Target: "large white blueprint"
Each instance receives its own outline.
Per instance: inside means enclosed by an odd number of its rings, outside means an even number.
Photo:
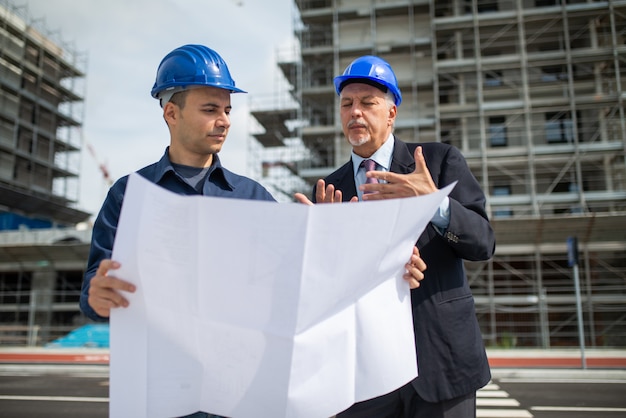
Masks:
[[[428,196],[372,202],[310,206],[173,194],[134,174],[129,178],[112,257],[123,265],[114,275],[138,285],[135,294],[128,294],[129,308],[112,310],[110,345],[110,417],[177,417],[200,410],[231,417],[329,417],[354,403],[390,392],[417,377],[417,370],[409,287],[401,277],[415,242],[452,186]]]

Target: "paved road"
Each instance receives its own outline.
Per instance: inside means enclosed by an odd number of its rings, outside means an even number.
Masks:
[[[508,381],[498,382],[500,387],[521,403],[521,407],[531,412],[535,418],[584,418],[595,417],[599,418],[620,417],[626,416],[626,382],[619,384],[611,383],[569,382],[557,383],[533,382],[517,383]]]
[[[537,369],[525,371],[495,369],[493,382],[478,393],[477,418],[609,418],[626,416],[626,370],[597,370],[589,371]],[[108,367],[95,365],[88,366],[50,365],[14,365],[0,365],[0,418],[35,418],[39,417],[54,418],[108,418]]]
[[[55,418],[108,418],[108,367],[96,366],[69,367],[65,366],[43,366],[1,365],[0,370],[0,418],[34,418],[38,417]]]
[[[530,373],[499,373],[495,370],[493,382],[478,393],[478,403],[477,418],[495,417],[500,418],[609,418],[626,417],[626,372],[604,371],[598,370],[588,373],[546,369],[542,370],[534,370]]]

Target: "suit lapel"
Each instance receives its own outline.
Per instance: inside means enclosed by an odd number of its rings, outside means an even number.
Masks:
[[[394,148],[394,152],[390,171],[401,174],[407,174],[413,172],[415,169],[414,151],[420,144],[415,143],[407,144],[395,138]],[[437,234],[430,223],[429,223],[418,240],[417,244],[418,248],[422,249],[426,247],[429,243]]]
[[[349,201],[352,197],[357,195],[356,186],[354,180],[353,169],[353,165],[351,159],[349,161],[332,174],[326,178],[327,184],[333,184],[337,190],[341,190],[343,197],[343,201]]]
[[[398,138],[394,137],[394,148],[392,161],[390,171],[395,173],[404,174],[413,172],[415,168],[415,164],[413,152],[417,145],[418,144],[408,144],[401,141]],[[412,149],[410,149],[410,145],[413,145]]]

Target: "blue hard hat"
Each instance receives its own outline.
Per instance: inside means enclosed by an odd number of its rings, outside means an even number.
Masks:
[[[183,89],[189,86],[209,86],[228,90],[233,93],[246,92],[236,87],[235,82],[231,76],[226,63],[218,53],[206,46],[188,44],[175,49],[163,58],[158,68],[155,82],[150,94],[156,99],[163,90]]]
[[[356,59],[347,67],[342,75],[334,78],[334,84],[338,96],[345,85],[355,82],[362,82],[368,84],[372,84],[384,91],[389,91],[393,94],[395,101],[395,105],[399,106],[402,100],[402,96],[398,86],[395,74],[389,63],[379,57],[369,55],[363,56]]]

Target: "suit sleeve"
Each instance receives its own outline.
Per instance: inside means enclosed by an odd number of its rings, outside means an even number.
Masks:
[[[436,181],[439,188],[458,181],[450,196],[450,224],[442,236],[460,258],[472,261],[478,261],[487,260],[492,257],[495,250],[495,237],[486,212],[486,198],[478,182],[473,175],[460,151],[454,147],[449,147],[437,174]]]

